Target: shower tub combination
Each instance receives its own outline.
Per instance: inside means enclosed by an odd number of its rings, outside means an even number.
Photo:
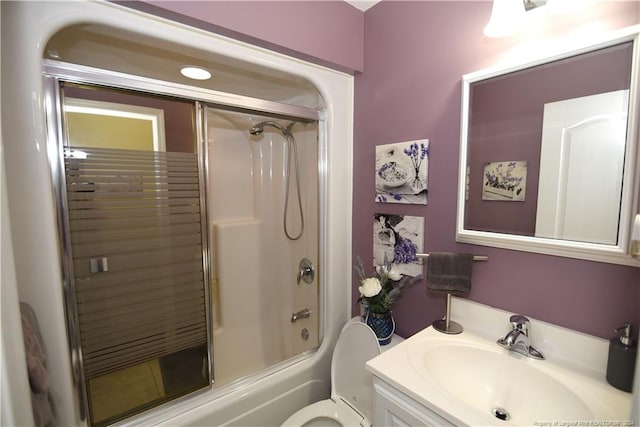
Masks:
[[[330,353],[350,310],[350,229],[351,177],[352,77],[228,39],[108,3],[94,2],[44,3],[14,2],[2,3],[2,156],[1,163],[3,248],[2,324],[20,325],[19,300],[30,304],[39,319],[47,352],[53,395],[60,425],[149,423],[160,425],[278,425],[301,407],[328,397]],[[12,424],[33,423],[20,330],[3,333],[3,364],[14,367],[4,379],[2,422]],[[147,146],[133,146],[144,137],[130,138],[134,131],[108,136],[125,125],[87,123],[87,117],[125,104],[126,115],[153,123]],[[172,74],[186,60],[213,70],[218,79],[213,83],[191,83]],[[129,390],[139,403],[117,407],[118,400]],[[143,397],[147,381],[159,389],[159,397]],[[126,387],[108,389],[126,378]],[[136,371],[148,372],[137,380]],[[116,407],[106,410],[104,400]]]

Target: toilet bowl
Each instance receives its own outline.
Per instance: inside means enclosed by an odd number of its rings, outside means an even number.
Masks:
[[[284,427],[302,426],[306,427],[321,426],[370,426],[372,410],[372,376],[366,369],[365,364],[369,360],[380,354],[381,350],[376,337],[372,330],[362,322],[350,322],[342,329],[333,353],[331,368],[331,398],[313,404],[303,408],[292,415],[283,423]]]

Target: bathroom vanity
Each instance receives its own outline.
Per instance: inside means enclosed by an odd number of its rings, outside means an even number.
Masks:
[[[629,425],[632,394],[618,390],[607,383],[605,377],[609,341],[533,319],[530,324],[530,342],[545,355],[545,360],[537,360],[506,349],[495,343],[497,339],[505,337],[511,330],[509,319],[512,313],[454,297],[452,305],[452,317],[466,328],[460,335],[446,335],[428,327],[367,363],[367,368],[374,376],[374,425],[396,426],[409,425],[444,426],[479,425],[548,425],[610,423],[609,425]]]
[[[437,412],[409,397],[401,391],[395,388],[377,377],[374,377],[374,402],[373,425],[396,427],[394,426],[413,426],[442,427],[457,426],[441,416],[437,414]]]

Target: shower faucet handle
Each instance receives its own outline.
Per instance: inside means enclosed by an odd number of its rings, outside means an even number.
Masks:
[[[301,280],[310,285],[313,281],[315,276],[315,269],[312,262],[308,258],[303,258],[299,264],[299,269],[297,275],[297,284],[300,284]]]

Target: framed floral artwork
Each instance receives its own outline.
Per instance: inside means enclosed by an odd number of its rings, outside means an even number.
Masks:
[[[505,161],[501,162],[491,162],[484,165],[482,199],[496,201],[524,201],[525,197],[527,170],[527,161]]]
[[[374,266],[386,265],[389,261],[396,270],[400,273],[408,276],[415,277],[422,274],[422,259],[416,257],[416,253],[422,253],[424,238],[424,217],[375,213],[374,215],[373,234]]]
[[[396,143],[376,146],[375,182],[376,186],[376,202],[382,203],[427,204],[428,182],[429,139]]]

